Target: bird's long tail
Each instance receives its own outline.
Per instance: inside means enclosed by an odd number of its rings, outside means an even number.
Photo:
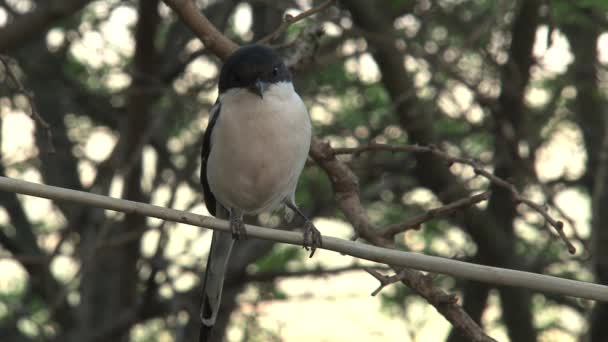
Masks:
[[[200,313],[201,317],[201,326],[199,338],[199,342],[209,342],[212,330],[217,318],[220,306],[223,284],[228,263],[232,250],[234,244],[234,240],[231,233],[216,230],[213,233],[210,251],[207,263],[204,280]],[[222,211],[224,215],[215,215],[219,218],[221,216],[228,216],[224,209]]]

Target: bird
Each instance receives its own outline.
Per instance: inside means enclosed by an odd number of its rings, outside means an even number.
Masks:
[[[242,46],[227,58],[221,69],[218,84],[218,98],[210,111],[209,122],[203,138],[200,175],[205,203],[210,214],[229,220],[230,232],[214,230],[204,278],[201,309],[201,328],[199,340],[206,341],[216,321],[220,306],[223,283],[230,256],[236,240],[246,238],[243,215],[253,215],[286,207],[287,213],[296,214],[304,220],[304,248],[311,250],[310,258],[317,247],[322,247],[321,233],[295,203],[295,191],[309,153],[312,131],[311,120],[305,105],[293,86],[291,73],[280,56],[269,47],[257,44]]]

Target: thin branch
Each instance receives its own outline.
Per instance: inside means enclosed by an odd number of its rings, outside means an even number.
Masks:
[[[0,62],[3,66],[6,74],[16,88],[16,91],[26,97],[30,107],[30,116],[44,129],[47,136],[48,144],[48,153],[54,153],[55,151],[53,143],[52,133],[50,125],[44,120],[37,110],[35,104],[34,100],[34,96],[30,91],[26,90],[22,83],[19,79],[14,73],[9,63],[8,56],[0,55]]]
[[[383,289],[388,285],[398,282],[400,282],[403,278],[403,273],[401,272],[396,274],[392,276],[386,276],[381,274],[375,270],[366,268],[365,271],[371,275],[379,281],[380,283],[379,287],[371,293],[371,296],[375,296]]]
[[[387,238],[393,237],[395,235],[403,232],[409,229],[419,229],[421,225],[429,220],[447,216],[454,212],[465,208],[486,200],[490,197],[491,192],[488,191],[458,200],[437,208],[431,209],[424,213],[408,220],[404,222],[391,225],[385,228],[381,234]]]
[[[387,286],[394,283],[404,281],[407,277],[407,272],[411,271],[407,269],[403,269],[392,276],[388,276],[381,274],[377,271],[368,267],[365,271],[367,272],[379,281],[380,283],[379,287],[370,294],[375,297],[379,292]],[[443,293],[439,293],[434,300],[441,304],[454,304],[458,302],[458,297],[452,294]],[[424,281],[428,282],[432,282],[432,278],[426,274],[425,276],[421,277]]]
[[[257,42],[259,44],[266,44],[270,43],[278,38],[290,25],[323,11],[334,4],[337,0],[329,0],[316,7],[314,7],[295,16],[295,17],[288,14],[284,15],[283,21],[279,27],[273,32],[264,37]]]
[[[343,162],[336,158],[332,148],[329,144],[313,137],[310,154],[317,163],[328,175],[331,180],[336,200],[340,209],[355,228],[356,233],[375,245],[395,249],[393,240],[384,238],[378,234],[379,229],[372,223],[361,201],[358,182],[356,177],[350,168]],[[437,299],[449,295],[431,282],[425,280],[425,276],[421,272],[413,270],[407,270],[395,264],[389,264],[395,271],[403,274],[402,283],[410,288],[423,298],[441,314],[460,332],[470,340],[475,341],[494,341],[483,330],[464,310],[461,306],[454,302],[446,304]]]
[[[498,186],[502,187],[510,191],[513,201],[517,204],[522,203],[537,212],[555,229],[559,236],[566,246],[570,254],[576,253],[576,249],[565,234],[563,228],[563,222],[554,218],[550,215],[545,207],[521,195],[514,185],[481,167],[478,161],[470,158],[456,157],[452,156],[433,145],[426,146],[414,145],[396,145],[372,143],[351,148],[334,148],[333,150],[335,155],[346,154],[352,154],[357,155],[363,152],[374,151],[404,152],[413,153],[429,153],[445,160],[449,166],[455,163],[467,165],[473,168],[475,175],[481,176]]]
[[[401,267],[406,267],[499,285],[522,287],[537,291],[553,293],[593,300],[608,302],[608,286],[520,271],[474,264],[460,261],[368,245],[324,235],[322,248],[358,258]],[[65,201],[127,213],[152,217],[217,230],[229,232],[229,223],[223,220],[139,202],[130,201],[79,191],[28,182],[0,176],[0,190],[55,200]],[[304,243],[303,235],[299,233],[250,225],[246,225],[247,236],[300,246]]]

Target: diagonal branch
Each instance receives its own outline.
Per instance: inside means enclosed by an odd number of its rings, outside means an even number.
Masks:
[[[25,96],[29,104],[30,108],[30,115],[45,131],[47,136],[48,144],[48,148],[47,152],[54,153],[54,149],[52,135],[51,127],[43,118],[39,113],[36,108],[34,100],[34,96],[30,91],[26,90],[22,83],[12,70],[8,60],[7,56],[0,55],[0,62],[3,66],[6,74],[16,88],[17,92]]]
[[[538,291],[608,302],[608,286],[538,274],[464,262],[441,257],[430,256],[364,244],[324,235],[322,248],[328,250],[362,259],[383,263],[399,267],[406,267],[499,285],[522,287]],[[216,230],[229,231],[229,222],[215,218],[139,202],[129,201],[91,193],[17,180],[0,176],[0,190],[55,200],[73,202],[81,205],[97,207],[115,211],[152,217]],[[265,228],[246,224],[247,235],[252,237],[300,246],[304,241],[303,234],[285,230]]]
[[[238,45],[229,39],[220,32],[215,27],[201,12],[197,7],[192,0],[163,0],[163,2],[173,9],[194,33],[203,43],[205,47],[209,49],[220,58],[223,59],[227,58],[232,52],[238,48]]]
[[[398,282],[406,281],[408,278],[408,272],[413,272],[407,269],[403,269],[391,276],[384,275],[375,270],[371,268],[366,268],[365,271],[367,272],[379,281],[380,283],[379,287],[370,294],[374,296],[378,294],[382,289],[391,284]],[[437,305],[448,304],[456,304],[458,301],[458,297],[452,294],[448,294],[442,291],[437,291],[428,297],[433,297],[431,301],[439,303]],[[427,275],[422,275],[419,279],[424,282],[428,284],[432,284],[432,278]]]
[[[456,163],[471,166],[476,175],[484,177],[497,186],[508,190],[511,194],[513,201],[517,204],[522,203],[540,214],[555,230],[568,249],[569,253],[574,254],[577,250],[565,234],[563,228],[564,225],[562,221],[553,218],[543,206],[521,195],[515,186],[509,182],[497,176],[483,168],[478,161],[471,158],[457,157],[451,155],[443,151],[436,146],[432,145],[427,146],[417,145],[396,145],[372,143],[351,148],[336,148],[332,150],[335,155],[346,154],[352,154],[357,155],[364,152],[373,151],[405,152],[431,154],[446,161],[449,166]]]
[[[323,3],[317,7],[314,7],[295,16],[296,17],[286,14],[284,17],[283,21],[279,27],[273,32],[264,37],[257,42],[259,44],[266,44],[270,43],[278,38],[280,34],[284,32],[291,25],[297,22],[323,11],[335,3],[336,3],[336,0],[328,0]]]
[[[332,183],[339,207],[361,236],[375,245],[394,248],[394,244],[392,240],[379,236],[377,227],[371,222],[361,202],[357,178],[345,164],[337,159],[330,145],[314,137],[311,147],[311,156],[328,175]],[[494,341],[484,333],[482,328],[455,302],[446,302],[438,299],[450,295],[426,280],[424,275],[420,272],[403,268],[393,263],[389,263],[394,270],[400,274],[400,280],[422,297],[440,313],[460,332],[472,341]]]
[[[423,223],[436,218],[444,217],[454,212],[486,200],[490,197],[491,192],[487,191],[482,193],[478,194],[452,202],[440,207],[428,210],[428,211],[420,215],[414,217],[404,222],[391,225],[385,228],[381,233],[385,238],[390,238],[409,229],[418,229]]]

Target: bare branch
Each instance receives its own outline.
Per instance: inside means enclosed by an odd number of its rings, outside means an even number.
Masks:
[[[460,261],[368,245],[328,236],[323,236],[323,248],[358,258],[402,267],[406,267],[494,284],[527,288],[533,290],[608,302],[608,286],[520,271],[474,264]],[[138,202],[130,201],[79,191],[28,182],[4,177],[0,177],[0,190],[56,200],[72,202],[111,210],[163,219],[216,230],[229,231],[229,222],[214,218]],[[250,225],[246,225],[247,236],[300,246],[303,244],[303,235],[299,233]]]
[[[383,288],[391,284],[398,282],[404,281],[407,277],[407,272],[410,272],[410,270],[404,269],[395,274],[391,276],[382,275],[377,271],[370,268],[366,268],[365,271],[367,272],[379,281],[380,283],[379,287],[370,294],[375,297]],[[452,294],[442,293],[435,296],[435,300],[443,304],[456,304],[458,301],[458,297]],[[431,276],[425,275],[419,278],[423,279],[427,284],[432,282]]]
[[[0,60],[8,77],[17,89],[16,88],[17,92],[25,96],[28,101],[30,108],[30,116],[44,129],[47,136],[48,142],[48,148],[47,152],[51,153],[55,152],[53,143],[51,127],[42,117],[38,112],[35,105],[34,99],[34,95],[30,92],[26,90],[22,83],[19,79],[14,73],[9,63],[7,56],[0,55]]]
[[[458,200],[437,208],[431,209],[420,215],[412,218],[404,222],[391,225],[385,228],[381,234],[386,238],[390,238],[409,229],[419,229],[422,224],[430,220],[446,216],[458,210],[460,210],[486,200],[490,197],[491,192],[488,191]]]
[[[510,191],[513,201],[517,204],[522,203],[537,212],[555,229],[559,236],[566,246],[570,254],[576,253],[576,249],[565,234],[563,230],[563,222],[552,217],[544,206],[538,204],[533,201],[522,196],[514,185],[484,169],[476,160],[470,158],[456,157],[452,156],[433,145],[426,146],[414,145],[396,145],[372,143],[351,148],[335,148],[333,150],[336,155],[343,154],[352,154],[356,155],[363,152],[372,151],[406,152],[411,153],[429,153],[445,160],[449,166],[456,163],[471,166],[475,174],[484,177],[494,184]]]
[[[309,17],[323,11],[334,4],[337,0],[329,0],[316,7],[314,7],[295,16],[295,17],[288,14],[285,15],[281,24],[275,31],[264,37],[257,42],[259,44],[266,44],[270,43],[275,40],[291,25],[299,21]]]
[[[208,48],[221,59],[227,58],[232,52],[238,48],[238,45],[225,36],[215,28],[215,27],[201,12],[191,0],[163,0],[163,2],[173,9],[178,15],[195,34],[202,41],[206,48]]]
[[[399,273],[392,276],[386,276],[381,274],[377,271],[373,269],[367,268],[365,268],[366,273],[367,272],[379,281],[380,283],[379,287],[371,293],[371,296],[375,296],[385,287],[396,282],[400,282],[403,278],[403,277],[402,273]]]
[[[393,241],[379,236],[377,227],[371,223],[366,211],[361,202],[357,178],[344,163],[337,159],[329,144],[314,138],[311,145],[311,156],[330,177],[339,207],[355,228],[356,232],[374,244],[395,249]],[[484,333],[482,328],[466,313],[462,307],[455,302],[451,302],[447,304],[437,299],[449,295],[429,282],[425,280],[425,276],[420,272],[402,268],[392,262],[391,267],[403,275],[402,282],[413,290],[433,306],[460,332],[473,341],[494,341]]]

